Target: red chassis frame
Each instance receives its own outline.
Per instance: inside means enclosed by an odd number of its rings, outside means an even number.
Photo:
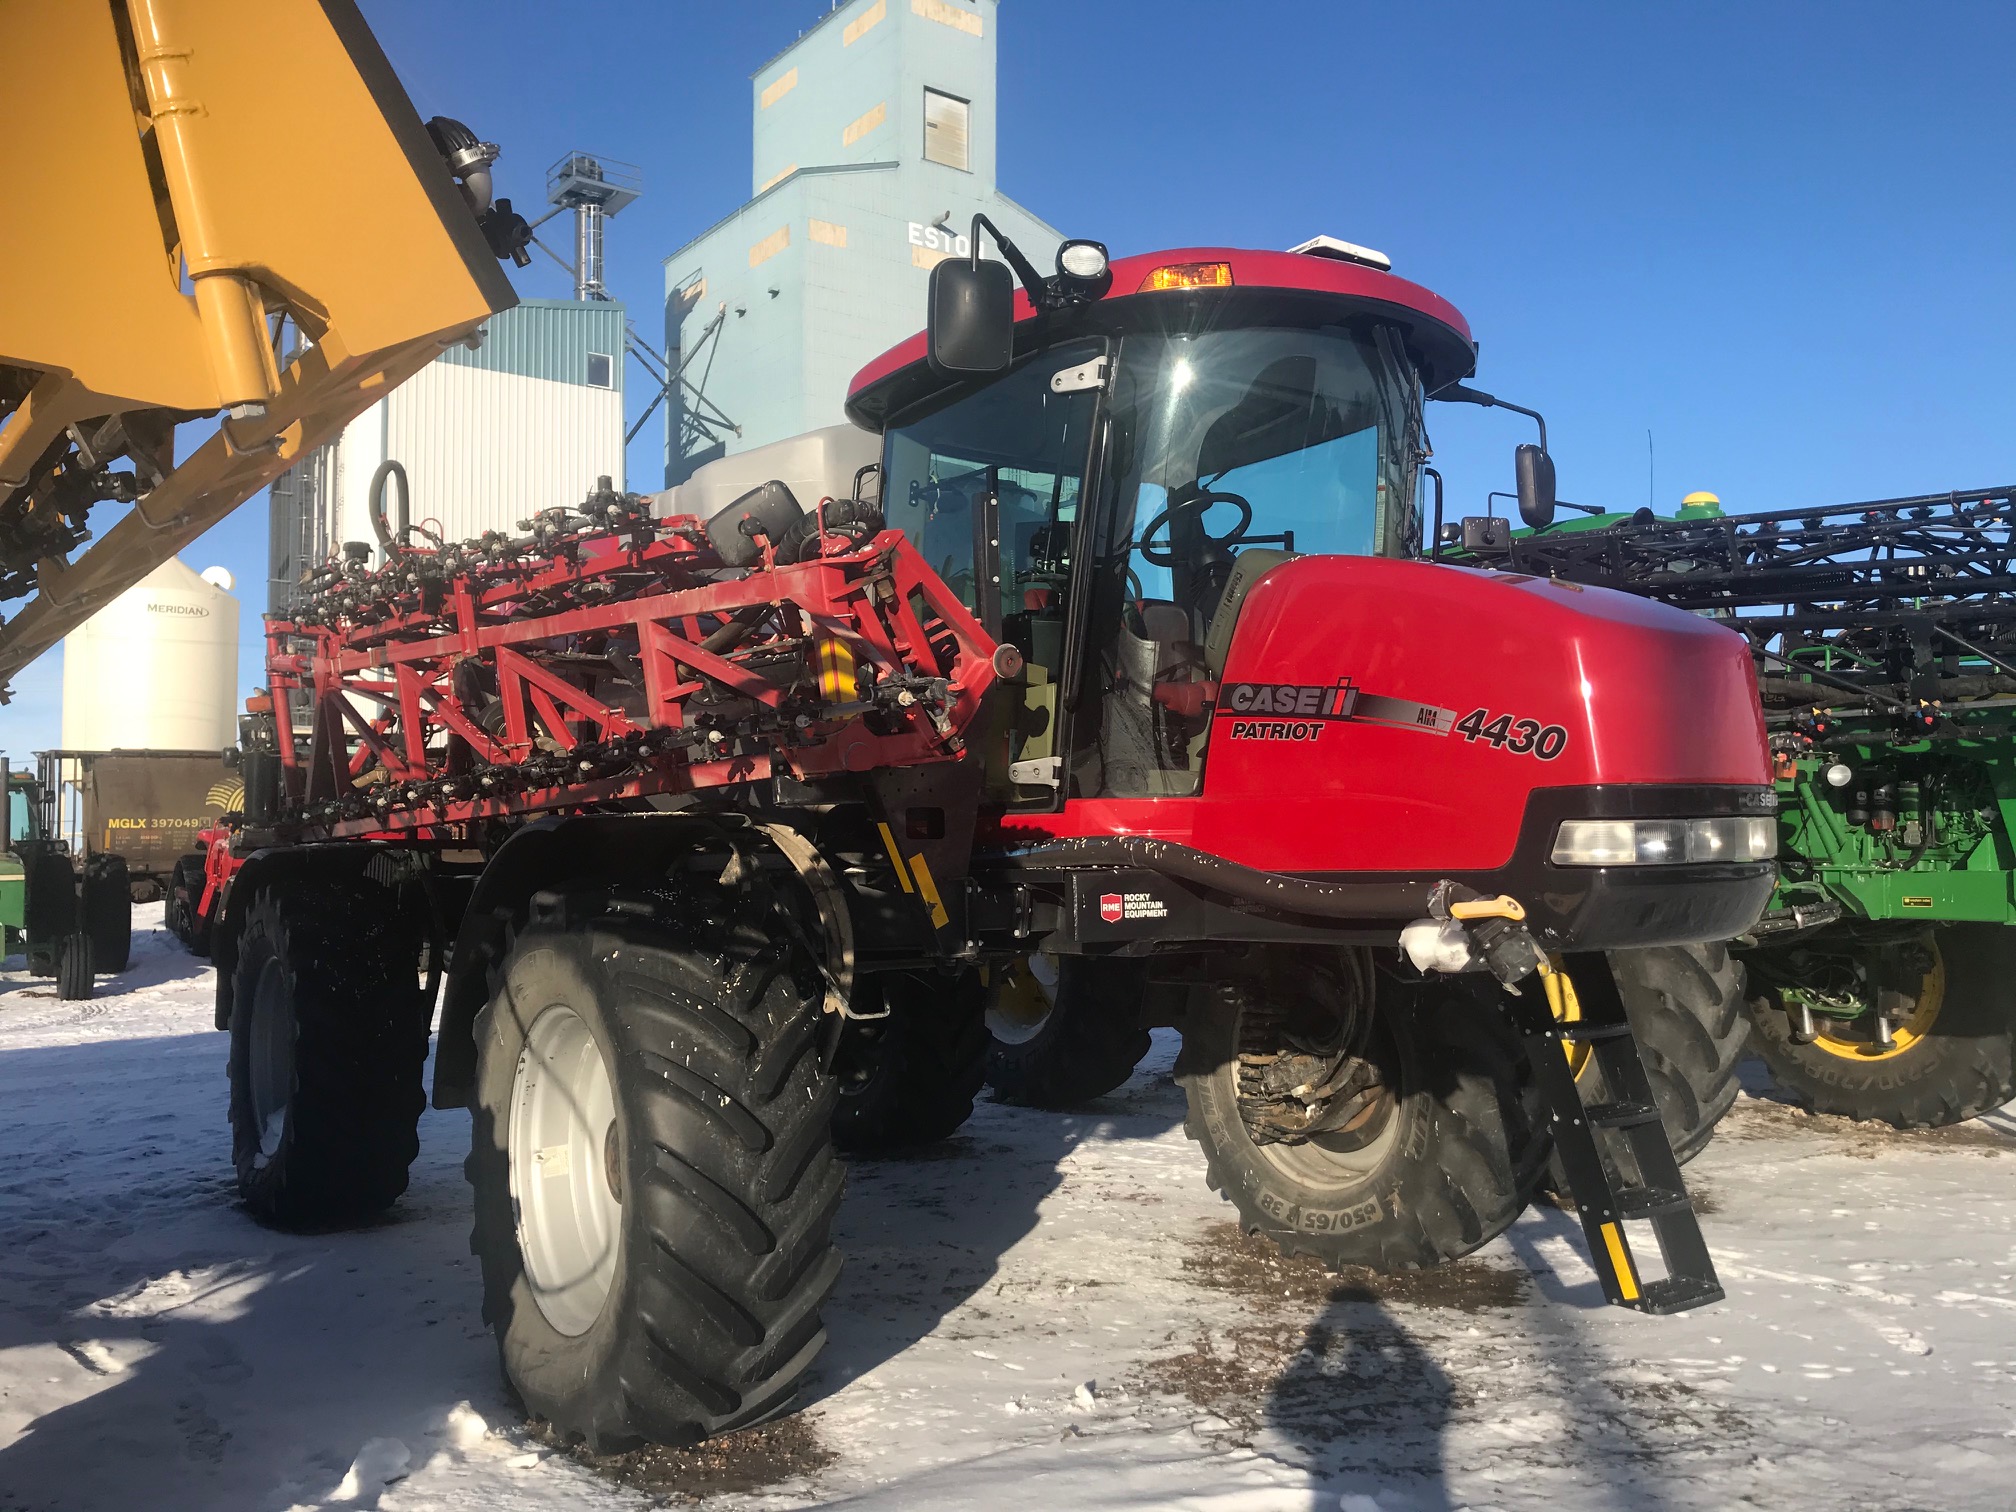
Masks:
[[[996,644],[901,532],[886,529],[866,542],[819,536],[803,561],[781,566],[765,540],[762,565],[729,579],[696,520],[677,519],[625,532],[578,537],[539,557],[439,574],[429,594],[421,574],[367,576],[414,586],[346,607],[333,625],[267,619],[268,673],[282,769],[282,822],[304,839],[423,833],[480,820],[767,780],[899,767],[956,758],[997,673]],[[483,720],[458,689],[457,669],[473,659],[493,681],[502,716]],[[606,655],[612,642],[633,659],[642,693],[614,703],[591,684],[621,680]],[[708,650],[706,639],[740,631],[736,644]],[[309,728],[295,724],[304,689]]]

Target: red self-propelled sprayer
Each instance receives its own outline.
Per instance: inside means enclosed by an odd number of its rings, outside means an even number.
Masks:
[[[1748,654],[1736,635],[1638,598],[1419,561],[1428,399],[1497,402],[1462,387],[1476,354],[1461,316],[1360,249],[1324,241],[1292,254],[1201,248],[1110,263],[1096,243],[1067,243],[1047,278],[1018,253],[945,261],[933,271],[930,329],[863,370],[847,403],[882,459],[802,504],[754,452],[718,461],[745,491],[706,519],[612,490],[461,545],[388,529],[311,575],[290,618],[269,621],[270,702],[245,721],[246,812],[210,851],[200,920],[219,963],[218,1025],[231,1030],[234,1153],[245,1198],[272,1221],[320,1225],[377,1210],[403,1189],[433,1014],[436,1106],[472,1109],[477,1250],[505,1371],[530,1409],[595,1444],[695,1438],[776,1412],[819,1347],[842,1149],[892,1148],[945,1136],[969,1114],[992,1040],[1003,1096],[1062,1103],[1115,1086],[1158,1025],[1180,1028],[1189,1130],[1244,1226],[1333,1263],[1416,1268],[1471,1252],[1516,1218],[1559,1155],[1610,1299],[1656,1313],[1721,1295],[1678,1171],[1733,1096],[1735,970],[1718,944],[1753,921],[1772,887],[1773,802]],[[1553,507],[1545,444],[1518,451],[1521,506],[1533,522]]]

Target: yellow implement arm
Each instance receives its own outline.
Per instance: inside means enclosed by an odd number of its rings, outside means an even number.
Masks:
[[[368,406],[516,298],[496,259],[523,258],[523,222],[489,199],[493,148],[450,120],[421,121],[351,0],[0,0],[0,470],[0,602],[33,596],[0,630],[0,685],[109,599],[134,584]],[[82,552],[92,506],[131,500],[131,513]],[[219,430],[178,465],[175,426],[218,416]]]

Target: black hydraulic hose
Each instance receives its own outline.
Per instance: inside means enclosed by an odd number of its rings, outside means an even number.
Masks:
[[[410,525],[410,490],[407,475],[401,462],[387,457],[374,472],[368,488],[368,510],[373,530],[387,562],[395,560],[402,554]],[[398,509],[396,533],[386,520],[384,493],[387,477],[396,478],[398,485]]]
[[[1970,642],[1944,626],[1935,624],[1931,628],[1933,632],[1956,644],[1963,650],[1984,660],[2006,673],[2016,675],[2016,665]]]
[[[720,654],[739,644],[762,618],[772,610],[772,605],[765,603],[744,607],[699,643],[699,650]]]
[[[1753,645],[1753,655],[1772,661],[1795,672],[1802,673],[1814,681],[1907,711],[1915,707],[1905,700],[1873,688],[1861,686],[1813,667]]]
[[[1186,846],[1142,836],[1103,836],[1065,839],[992,857],[989,861],[1019,870],[1052,871],[1111,866],[1139,867],[1283,913],[1326,919],[1408,922],[1426,916],[1432,882],[1324,883],[1246,867]]]

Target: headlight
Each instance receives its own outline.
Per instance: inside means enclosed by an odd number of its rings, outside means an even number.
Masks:
[[[1555,865],[1596,866],[1752,862],[1776,856],[1778,822],[1772,817],[1731,817],[1692,819],[1587,819],[1566,821],[1560,824],[1550,858]]]
[[[1086,240],[1065,241],[1060,247],[1056,259],[1059,272],[1077,280],[1090,281],[1102,277],[1108,271],[1108,251],[1102,243]]]

